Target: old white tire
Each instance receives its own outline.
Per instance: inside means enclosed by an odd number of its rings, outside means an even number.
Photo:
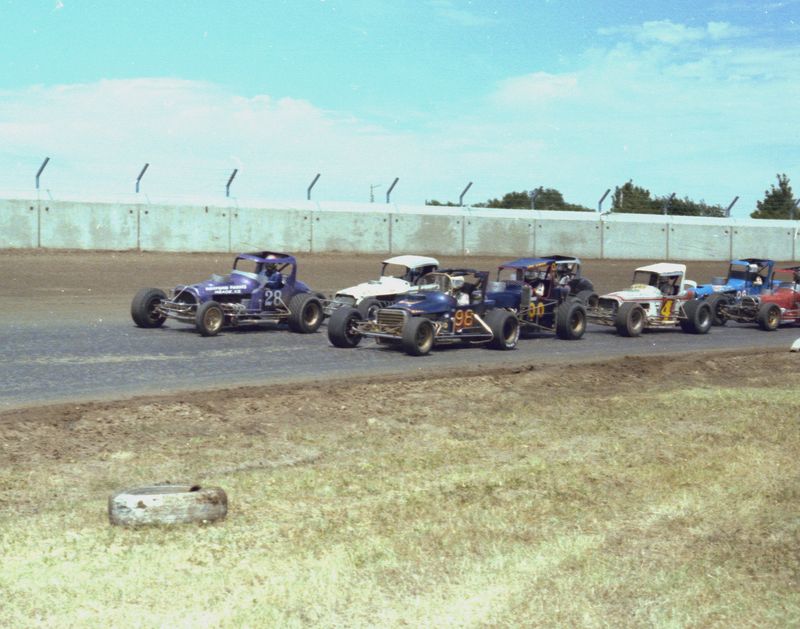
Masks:
[[[123,490],[109,496],[108,509],[110,522],[115,525],[130,526],[158,524],[172,524],[215,521],[224,518],[227,513],[227,495],[221,488],[184,485],[155,485]]]

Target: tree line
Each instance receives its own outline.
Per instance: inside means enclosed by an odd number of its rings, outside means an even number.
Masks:
[[[725,217],[726,209],[719,205],[711,205],[702,201],[694,201],[688,197],[678,198],[674,195],[664,196],[652,196],[650,191],[629,181],[616,187],[612,196],[610,212],[619,213],[650,214],[665,214],[687,216]],[[526,191],[505,193],[501,198],[495,198],[473,205],[472,207],[574,211],[593,212],[593,209],[581,205],[566,202],[561,192],[553,188],[538,187],[532,194]],[[796,217],[798,201],[794,197],[787,174],[777,174],[777,187],[774,183],[765,191],[763,200],[757,201],[757,209],[750,214],[751,218],[768,219],[791,219]],[[452,202],[441,202],[437,200],[426,200],[426,205],[435,206],[458,206]]]

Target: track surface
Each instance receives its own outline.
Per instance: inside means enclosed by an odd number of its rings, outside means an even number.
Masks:
[[[612,329],[592,325],[582,341],[561,341],[550,336],[520,341],[516,351],[503,352],[477,347],[440,347],[427,357],[415,358],[365,340],[357,349],[337,349],[330,346],[324,329],[313,335],[292,334],[284,326],[224,332],[213,338],[201,338],[192,327],[174,323],[157,330],[135,328],[127,314],[131,295],[144,284],[167,287],[185,281],[194,281],[226,269],[232,256],[198,256],[167,254],[105,254],[26,252],[1,253],[0,315],[5,319],[0,344],[0,410],[31,405],[270,383],[283,387],[297,381],[384,374],[435,374],[450,370],[591,360],[624,355],[759,348],[788,346],[800,333],[795,327],[766,333],[754,327],[730,324],[701,336],[682,333],[679,329],[649,332],[636,339],[619,338]],[[317,256],[306,261],[308,272],[299,275],[325,293],[373,276],[379,267],[379,257]],[[602,292],[623,286],[637,262],[588,262],[584,272]],[[697,264],[695,277],[703,281],[725,268],[725,264]],[[479,268],[492,268],[497,259],[466,260]],[[462,259],[445,261],[449,264],[463,263]]]

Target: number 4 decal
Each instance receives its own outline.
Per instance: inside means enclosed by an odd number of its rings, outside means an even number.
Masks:
[[[660,313],[662,317],[667,318],[671,316],[674,304],[674,300],[665,300],[661,308]]]

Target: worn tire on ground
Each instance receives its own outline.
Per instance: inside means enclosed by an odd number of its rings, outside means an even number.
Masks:
[[[297,293],[289,300],[288,307],[290,312],[288,318],[288,325],[291,331],[299,333],[312,333],[317,331],[321,324],[324,318],[323,308],[319,299],[315,294],[309,293]]]
[[[365,298],[356,307],[362,318],[366,320],[375,318],[377,310],[381,308],[381,302],[375,298]]]
[[[712,311],[708,303],[702,300],[693,299],[683,304],[683,311],[686,318],[680,320],[680,325],[683,331],[694,334],[705,334],[711,329],[713,317]]]
[[[431,350],[434,344],[435,333],[432,323],[427,319],[420,317],[411,317],[406,323],[403,329],[402,336],[402,346],[406,353],[415,356],[420,356],[428,354]]]
[[[556,333],[558,338],[566,340],[578,340],[584,335],[586,328],[586,311],[583,302],[571,300],[562,303],[557,306],[555,315],[556,323]]]
[[[614,324],[619,335],[629,337],[638,337],[642,332],[645,325],[645,312],[639,304],[629,302],[620,304],[616,314]]]
[[[200,305],[197,309],[195,316],[195,325],[198,332],[203,336],[208,337],[217,335],[224,325],[225,318],[223,310],[218,302],[211,300]]]
[[[712,325],[717,326],[722,326],[726,324],[728,320],[727,316],[723,312],[724,307],[730,304],[731,300],[730,296],[722,293],[715,293],[706,298],[706,301],[711,309],[712,317]]]
[[[756,317],[756,321],[759,327],[765,331],[774,331],[779,327],[781,320],[781,314],[780,307],[774,303],[762,303],[759,307]]]
[[[357,309],[348,307],[341,307],[334,311],[329,320],[327,328],[327,332],[329,340],[335,347],[344,348],[352,348],[357,346],[363,338],[361,334],[353,331],[352,327],[355,322],[362,320],[362,316]]]
[[[182,523],[203,522],[210,522],[222,519],[226,516],[228,502],[226,493],[221,488],[184,485],[154,485],[123,490],[112,494],[107,502],[110,524],[126,526],[161,524],[165,525]]]
[[[164,322],[166,318],[164,315],[160,314],[155,311],[156,306],[166,299],[166,295],[163,290],[156,288],[143,288],[137,292],[132,301],[131,306],[131,316],[136,325],[143,328],[153,328],[160,327]]]
[[[492,331],[493,337],[488,346],[493,349],[504,350],[511,350],[516,347],[520,332],[519,322],[516,315],[506,310],[497,309],[489,311],[485,317],[485,321]]]

